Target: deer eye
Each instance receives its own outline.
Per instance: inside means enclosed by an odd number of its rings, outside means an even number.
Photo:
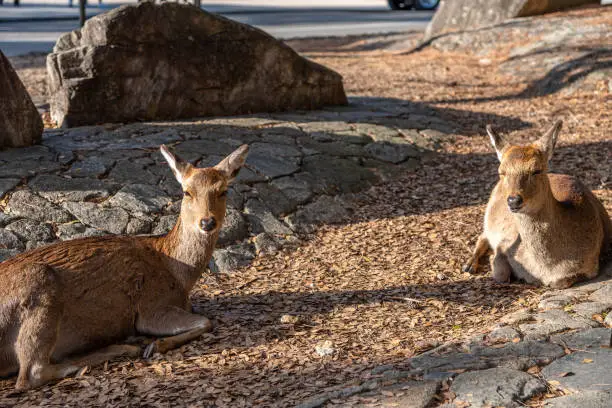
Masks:
[[[499,176],[502,177],[506,175],[506,173],[504,172],[499,172]]]
[[[542,170],[536,170],[531,173],[533,176],[538,175],[542,173]]]
[[[226,197],[228,192],[229,191],[225,190],[219,193],[219,197]]]
[[[190,192],[186,191],[182,192],[184,193],[184,197],[191,198],[192,196]]]

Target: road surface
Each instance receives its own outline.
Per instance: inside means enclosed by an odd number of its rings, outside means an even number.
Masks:
[[[235,20],[255,26],[280,39],[388,33],[410,31],[423,31],[434,13],[423,11],[389,11],[385,0],[314,0],[308,1],[286,0],[229,0],[222,3],[203,2],[202,7],[207,10],[218,13]],[[29,5],[28,0],[22,0],[22,6],[18,8],[12,7],[12,0],[4,0],[4,6],[0,6],[0,48],[8,57],[33,52],[49,52],[61,34],[78,28],[78,11],[76,7],[72,8],[67,7],[68,1],[48,0],[40,0]],[[89,1],[97,7],[88,7],[88,15],[94,15],[121,4],[116,0],[110,0],[103,3],[102,7],[98,7],[96,1]]]

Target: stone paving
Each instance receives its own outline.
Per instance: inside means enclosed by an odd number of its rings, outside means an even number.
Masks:
[[[160,143],[170,145],[178,155],[200,166],[214,165],[241,144],[248,143],[251,147],[246,167],[240,173],[228,196],[228,213],[211,266],[212,271],[228,272],[249,262],[260,252],[273,251],[284,243],[294,241],[300,233],[309,232],[314,224],[340,222],[350,214],[350,205],[345,198],[373,184],[418,165],[419,157],[447,133],[453,132],[453,125],[423,111],[402,112],[395,101],[368,99],[366,103],[354,100],[350,106],[305,113],[262,115],[178,122],[161,122],[95,126],[45,131],[42,145],[0,152],[0,259],[5,259],[22,251],[60,240],[107,234],[163,234],[173,226],[180,208],[181,190],[158,151]]]
[[[448,408],[478,407],[523,407],[528,400],[545,396],[540,406],[558,408],[607,408],[612,406],[612,303],[612,265],[607,265],[597,280],[567,289],[550,291],[542,295],[538,310],[522,310],[506,316],[485,335],[481,335],[466,342],[447,343],[409,360],[405,367],[382,366],[373,369],[367,381],[318,396],[302,403],[299,408],[310,408],[322,406],[328,403],[364,407],[382,407],[399,406],[409,408],[422,408],[437,406]]]

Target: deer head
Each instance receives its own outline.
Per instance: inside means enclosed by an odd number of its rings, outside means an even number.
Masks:
[[[224,221],[226,209],[226,198],[229,184],[233,181],[244,164],[248,153],[248,145],[242,145],[214,167],[204,168],[197,168],[170,152],[166,145],[161,145],[160,150],[173,172],[177,180],[181,184],[184,196],[182,202],[180,215],[183,226],[205,235],[211,235],[218,232]]]
[[[558,121],[535,142],[526,146],[519,146],[511,145],[500,135],[494,132],[490,125],[487,125],[487,132],[500,162],[499,171],[500,180],[499,187],[506,198],[509,209],[515,213],[530,213],[538,211],[550,194],[550,185],[546,174],[548,170],[548,163],[552,155],[563,121]]]

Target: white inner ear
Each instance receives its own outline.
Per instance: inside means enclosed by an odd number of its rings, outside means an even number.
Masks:
[[[497,156],[500,161],[502,160],[502,153],[498,146],[496,142],[496,136],[487,129],[487,133],[494,148],[496,152]]]
[[[183,179],[181,174],[177,167],[177,165],[175,157],[165,149],[161,149],[161,152],[163,156],[164,157],[171,168],[175,176],[179,183],[183,184]]]

